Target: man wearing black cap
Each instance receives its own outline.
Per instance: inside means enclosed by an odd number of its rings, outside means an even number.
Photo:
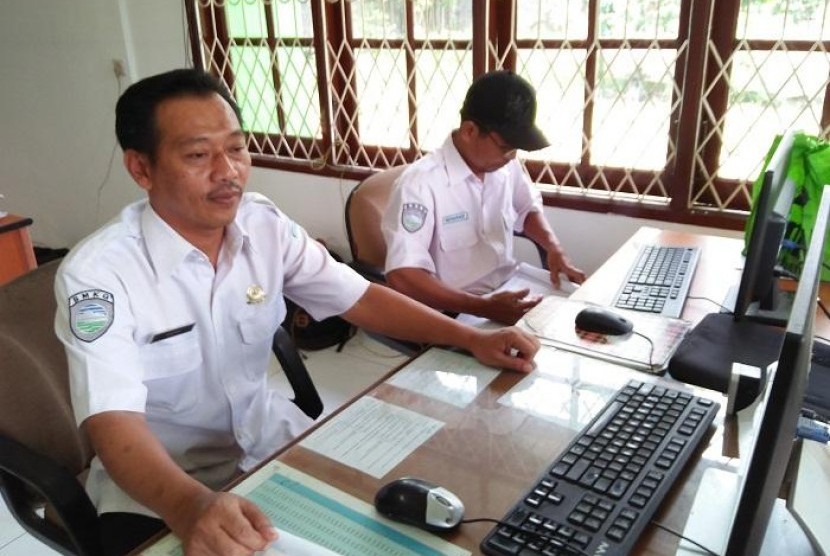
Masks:
[[[585,274],[569,262],[543,213],[540,193],[532,184],[515,158],[517,149],[531,151],[546,147],[550,144],[535,124],[536,104],[534,88],[523,79],[509,71],[494,71],[478,77],[468,90],[461,112],[461,122],[441,147],[408,167],[400,177],[392,193],[382,226],[387,247],[386,278],[393,288],[439,310],[476,315],[511,325],[540,301],[539,297],[528,297],[528,289],[493,292],[516,272],[517,262],[513,253],[513,231],[522,232],[546,251],[551,283],[557,289],[560,285],[560,274],[577,283],[584,281]]]

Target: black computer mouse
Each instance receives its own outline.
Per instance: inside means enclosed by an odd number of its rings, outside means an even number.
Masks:
[[[425,480],[409,477],[405,477],[391,482],[380,488],[375,497],[374,504],[378,512],[392,519],[431,531],[446,531],[457,527],[463,517],[464,505],[456,495],[446,489]]]
[[[576,327],[586,332],[615,336],[624,335],[630,333],[633,329],[633,323],[621,315],[603,307],[586,307],[577,314],[575,320]]]

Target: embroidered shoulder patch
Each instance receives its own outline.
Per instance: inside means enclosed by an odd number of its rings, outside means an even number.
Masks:
[[[401,223],[404,229],[409,232],[412,233],[416,232],[422,228],[426,219],[428,209],[423,205],[419,203],[405,203],[403,206],[401,216]]]
[[[69,297],[70,321],[70,327],[73,334],[79,339],[86,342],[91,342],[102,336],[110,327],[114,319],[114,296],[108,292],[96,289],[79,292]]]

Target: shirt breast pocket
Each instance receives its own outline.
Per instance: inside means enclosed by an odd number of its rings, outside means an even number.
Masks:
[[[471,226],[457,225],[449,225],[444,228],[441,233],[440,244],[443,251],[448,252],[471,248],[478,243],[478,236],[475,229]]]
[[[245,317],[239,323],[239,330],[242,342],[242,349],[244,357],[244,368],[246,376],[255,379],[265,376],[270,362],[272,341],[277,328],[284,317],[285,311],[284,306],[282,308],[276,307],[263,307],[251,315]]]
[[[197,403],[201,377],[199,372],[203,362],[200,346],[191,335],[184,334],[177,337],[170,338],[143,346],[140,351],[140,356],[144,370],[144,383],[147,388],[147,407],[171,413],[185,412],[191,410]]]

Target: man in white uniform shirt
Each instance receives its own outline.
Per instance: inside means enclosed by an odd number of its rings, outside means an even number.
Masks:
[[[536,110],[535,91],[526,81],[511,72],[495,71],[478,77],[468,90],[461,112],[461,123],[440,148],[409,166],[398,179],[383,219],[382,229],[387,246],[386,279],[397,290],[439,310],[476,315],[511,325],[540,301],[540,297],[528,297],[528,289],[491,293],[512,276],[518,265],[513,253],[513,231],[521,232],[545,250],[552,286],[559,288],[562,273],[571,281],[581,284],[586,275],[570,263],[543,213],[540,193],[531,183],[515,156],[517,149],[533,151],[550,145],[534,122]]]
[[[217,491],[239,472],[249,470],[308,427],[312,421],[282,395],[266,387],[271,338],[286,312],[283,294],[307,309],[318,320],[338,313],[355,325],[407,340],[456,345],[473,353],[484,364],[528,372],[539,342],[515,328],[493,333],[475,331],[384,287],[369,284],[346,266],[334,261],[322,247],[260,194],[243,194],[251,163],[238,109],[228,91],[210,75],[194,70],[177,70],[138,81],[122,95],[116,108],[116,130],[127,170],[148,197],[125,208],[119,216],[75,247],[60,267],[55,286],[58,305],[55,328],[67,351],[74,411],[78,423],[89,436],[96,453],[86,488],[102,516],[105,554],[123,554],[165,524],[183,541],[186,555],[250,555],[276,538],[268,518],[253,504],[233,494]]]

